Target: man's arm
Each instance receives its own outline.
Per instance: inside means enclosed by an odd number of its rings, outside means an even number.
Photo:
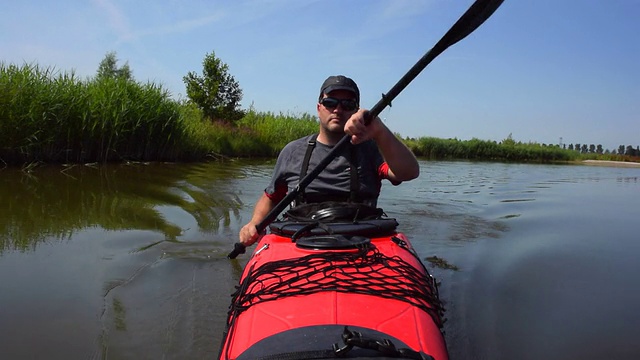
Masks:
[[[246,246],[251,245],[259,240],[260,236],[257,231],[256,227],[277,204],[267,196],[264,192],[255,205],[252,218],[249,223],[248,223],[242,227],[239,233],[239,241]]]
[[[345,125],[345,132],[352,135],[352,143],[357,144],[372,138],[376,143],[382,156],[389,166],[389,171],[388,176],[390,180],[398,182],[411,180],[419,177],[419,165],[415,156],[382,122],[379,117],[374,118],[369,125],[365,125],[364,119],[366,110],[361,109],[352,116]]]

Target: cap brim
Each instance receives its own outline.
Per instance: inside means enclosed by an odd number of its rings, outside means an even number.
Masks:
[[[327,94],[333,91],[340,90],[345,90],[350,92],[357,96],[357,92],[351,87],[339,85],[331,85],[324,89],[324,93]]]

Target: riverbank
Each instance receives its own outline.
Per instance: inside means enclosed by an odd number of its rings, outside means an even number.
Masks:
[[[231,158],[275,158],[288,142],[319,131],[316,115],[306,113],[298,114],[261,112],[251,108],[245,111],[245,116],[234,121],[212,120],[205,114],[203,109],[191,101],[174,101],[162,86],[151,83],[140,83],[126,78],[110,77],[78,78],[73,75],[40,68],[36,65],[17,66],[0,64],[0,167],[17,166],[29,168],[44,163],[74,164],[124,162],[187,162]],[[417,157],[432,160],[455,160],[542,163],[579,163],[586,158],[603,162],[584,163],[609,166],[636,166],[625,162],[620,165],[611,165],[626,160],[640,161],[638,146],[621,146],[618,151],[625,149],[625,155],[598,150],[595,145],[574,150],[555,145],[516,141],[510,135],[501,141],[446,139],[427,137],[401,139]]]
[[[581,162],[581,163],[585,165],[598,166],[621,167],[627,167],[640,168],[640,163],[634,162],[615,161],[603,160],[585,160]]]

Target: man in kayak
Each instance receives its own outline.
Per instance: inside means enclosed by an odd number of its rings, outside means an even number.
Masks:
[[[367,110],[359,109],[360,93],[356,83],[350,78],[340,75],[328,77],[321,87],[317,108],[319,123],[319,133],[295,140],[286,145],[279,154],[271,181],[255,206],[252,218],[240,231],[239,238],[241,243],[248,246],[256,242],[259,238],[256,227],[276,205],[285,197],[287,193],[295,188],[308,169],[313,169],[347,133],[351,136],[351,143],[355,146],[349,146],[340,154],[299,194],[295,204],[331,201],[349,201],[375,206],[380,191],[382,179],[388,179],[394,186],[419,176],[419,165],[414,155],[384,124],[379,117],[374,118],[369,124],[365,126],[365,118],[368,114]]]

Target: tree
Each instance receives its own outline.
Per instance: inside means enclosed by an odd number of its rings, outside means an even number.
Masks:
[[[203,111],[204,115],[213,120],[220,120],[232,122],[243,117],[244,113],[240,108],[240,102],[242,99],[242,91],[237,81],[228,72],[228,65],[224,63],[212,53],[206,55],[203,61],[203,76],[199,76],[193,72],[189,72],[183,79],[186,86],[186,91],[187,97]]]
[[[513,138],[512,133],[509,133],[508,137],[506,139],[502,140],[501,144],[504,145],[509,146],[513,146],[517,144]]]
[[[625,155],[632,156],[637,156],[636,150],[630,145],[627,145],[626,150],[624,153]]]
[[[596,153],[599,154],[603,154],[603,146],[600,144],[598,144],[596,148]]]
[[[117,66],[117,61],[116,52],[107,52],[104,59],[100,63],[97,72],[97,78],[119,78],[127,80],[133,80],[132,73],[127,61],[123,66],[119,68]]]

